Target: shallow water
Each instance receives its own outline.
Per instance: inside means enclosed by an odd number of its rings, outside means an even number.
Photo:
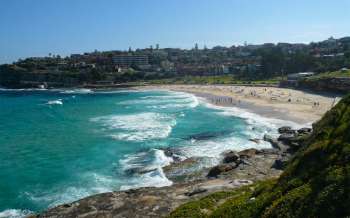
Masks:
[[[0,90],[0,217],[13,216],[22,216],[30,211],[37,212],[59,204],[70,202],[93,194],[116,190],[147,186],[163,186],[173,184],[164,175],[161,167],[169,164],[173,160],[165,155],[161,148],[174,147],[180,148],[182,158],[197,156],[207,156],[211,160],[207,165],[217,164],[222,152],[228,149],[240,150],[252,147],[263,148],[271,146],[265,142],[257,144],[248,140],[252,138],[262,138],[265,133],[275,134],[278,126],[283,125],[284,121],[268,119],[234,108],[224,108],[212,106],[190,94],[176,92],[158,91],[104,91],[77,90],[33,91]],[[134,173],[137,169],[142,169],[140,173]]]

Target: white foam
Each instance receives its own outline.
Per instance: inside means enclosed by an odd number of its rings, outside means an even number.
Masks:
[[[110,130],[117,130],[117,133],[111,133],[110,136],[116,140],[133,141],[142,141],[152,139],[158,139],[165,138],[172,132],[172,127],[176,125],[176,119],[174,116],[161,114],[157,113],[138,113],[140,114],[124,115],[120,115],[108,116],[100,117],[92,119],[92,121],[101,123]]]
[[[63,105],[62,99],[57,99],[59,100],[52,100],[47,102],[46,104],[49,105]]]
[[[40,191],[40,193],[38,190],[38,193],[34,192],[28,192],[24,193],[30,200],[36,203],[43,203],[48,204],[50,208],[62,204],[72,202],[74,201],[88,196],[94,194],[87,189],[85,188],[72,187],[68,187],[63,190],[49,190],[45,192]]]
[[[166,156],[163,150],[155,149],[154,148],[155,152],[155,161],[152,163],[158,166],[162,167],[170,165],[173,161],[174,160],[170,157]]]
[[[170,108],[194,108],[198,106],[199,102],[196,96],[191,94],[174,92],[167,92],[170,94],[166,95],[154,95],[141,97],[140,99],[132,100],[128,100],[121,102],[117,103],[123,105],[139,105],[141,104],[146,105],[147,108],[163,109]]]
[[[243,119],[248,126],[242,126],[243,129],[240,129],[236,135],[234,131],[231,135],[224,137],[220,137],[209,140],[192,140],[180,148],[180,155],[185,158],[196,157],[207,157],[210,161],[206,163],[207,167],[218,164],[220,162],[222,153],[228,150],[232,150],[239,151],[250,148],[262,149],[267,148],[271,148],[271,144],[263,140],[262,140],[265,134],[277,137],[278,135],[277,129],[282,126],[286,125],[291,126],[294,128],[300,128],[308,124],[302,125],[289,121],[264,117],[247,111],[243,109],[234,107],[225,107],[213,105],[207,102],[203,99],[199,98],[207,107],[217,110],[217,114],[224,116],[238,117]],[[260,139],[258,143],[248,140],[250,139]]]
[[[0,88],[0,91],[48,91],[48,89],[42,88],[34,88],[18,89],[12,89],[4,88]]]
[[[271,130],[278,130],[276,129],[282,126],[291,126],[291,127],[296,129],[301,128],[306,126],[310,126],[310,123],[303,124],[299,124],[295,122],[292,121],[273,118],[265,117],[255,113],[250,112],[244,109],[236,107],[228,107],[213,105],[202,99],[200,99],[207,107],[219,110],[218,114],[226,116],[238,117],[243,119],[249,124],[255,126],[263,126],[268,128]]]
[[[207,162],[205,167],[209,167],[220,163],[222,153],[226,151],[231,150],[239,151],[250,148],[262,149],[267,148],[271,148],[271,144],[265,141],[261,140],[257,143],[250,141],[249,138],[250,137],[242,136],[231,135],[223,138],[217,138],[212,140],[200,141],[196,140],[192,140],[187,144],[179,148],[180,155],[186,158],[195,157],[205,157],[212,161]]]
[[[122,93],[135,93],[146,92],[141,90],[126,89],[124,90],[109,90],[101,91],[101,90],[94,92],[97,94],[107,94]]]
[[[33,212],[29,210],[12,209],[10,209],[0,212],[0,218],[23,218],[29,216],[31,214],[33,214]]]
[[[57,206],[66,203],[72,202],[83,198],[89,196],[96,194],[108,192],[113,191],[115,186],[117,186],[117,181],[113,180],[111,177],[97,174],[98,173],[87,173],[81,176],[81,180],[86,182],[84,184],[66,187],[53,188],[53,189],[44,191],[40,190],[31,192],[25,192],[24,195],[32,201],[36,203],[44,204],[43,203],[47,204],[49,208]]]
[[[130,185],[122,185],[120,189],[121,190],[125,190],[138,188],[145,187],[159,187],[170,186],[174,183],[168,179],[164,174],[164,173],[161,168],[159,168],[155,171],[140,175],[140,177],[136,179],[132,179],[128,182],[130,182]]]
[[[149,165],[145,166],[141,164],[143,158],[144,158],[151,153],[144,152],[132,155],[128,155],[125,159],[120,161],[122,165],[123,169],[129,169],[137,167],[144,167],[145,170],[152,169],[150,172],[142,173],[144,174],[139,174],[133,177],[128,181],[128,185],[121,186],[120,190],[125,190],[134,188],[147,187],[158,187],[169,186],[174,183],[168,179],[165,175],[162,168],[170,164],[173,160],[173,159],[165,155],[164,151],[157,149],[152,149],[154,156],[154,160]],[[138,159],[141,159],[138,164]]]
[[[62,94],[74,94],[72,93],[77,94],[87,94],[92,93],[94,92],[90,89],[82,88],[80,89],[72,89],[61,91]]]

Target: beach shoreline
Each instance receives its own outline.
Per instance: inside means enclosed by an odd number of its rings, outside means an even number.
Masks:
[[[194,94],[199,99],[208,103],[210,107],[237,107],[239,112],[251,112],[267,118],[279,119],[287,125],[278,130],[279,136],[274,136],[267,132],[263,138],[253,138],[249,140],[257,144],[268,141],[272,148],[263,148],[257,149],[253,146],[242,150],[228,150],[221,153],[219,164],[209,167],[204,167],[194,171],[201,162],[201,157],[186,157],[186,159],[178,159],[179,156],[175,148],[167,148],[163,150],[165,155],[173,160],[170,164],[162,167],[162,171],[167,178],[172,181],[172,185],[161,187],[137,187],[127,190],[121,190],[94,195],[69,203],[50,208],[40,213],[35,217],[49,217],[60,215],[67,217],[75,217],[81,214],[89,214],[94,215],[107,213],[118,215],[141,217],[146,214],[150,217],[166,216],[181,205],[192,200],[199,199],[217,191],[229,191],[259,181],[278,178],[284,170],[285,164],[301,146],[299,142],[289,145],[291,141],[296,142],[302,135],[311,133],[312,129],[302,128],[314,121],[306,115],[311,104],[291,102],[287,104],[280,99],[272,102],[262,100],[255,102],[253,97],[243,98],[244,94],[242,96],[231,94],[227,90],[238,89],[242,87],[224,86],[150,86],[134,87],[134,90],[145,91],[155,90],[160,91],[182,92]],[[327,109],[327,104],[332,104],[332,98],[323,96],[305,93],[294,90],[282,89],[291,92],[290,97],[310,98],[310,100],[319,100],[320,107],[314,109],[313,118],[321,117],[323,110]],[[293,115],[294,109],[299,106],[305,111],[296,110],[298,115],[306,116],[303,120]],[[280,138],[284,134],[288,132],[293,132],[292,138]],[[298,124],[299,128],[291,127],[287,121]],[[272,92],[282,91],[278,88],[273,88]],[[247,113],[243,117],[255,115]],[[247,91],[252,91],[254,87]]]
[[[217,85],[151,85],[147,86],[133,87],[138,90],[161,90],[176,91],[190,93],[205,100],[207,102],[217,106],[232,107],[236,107],[265,117],[291,121],[301,125],[308,125],[308,126],[317,121],[342,98],[338,95],[331,93],[324,95],[309,93],[305,91],[285,88],[257,86]]]

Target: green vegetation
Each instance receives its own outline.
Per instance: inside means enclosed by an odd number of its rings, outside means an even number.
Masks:
[[[323,117],[323,119],[314,125],[314,131],[310,137],[306,140],[303,147],[293,158],[289,163],[285,171],[279,179],[256,183],[256,184],[233,191],[216,193],[208,196],[199,200],[188,203],[181,206],[171,213],[170,217],[240,217],[244,218],[257,217],[346,217],[350,216],[350,98],[350,94],[341,101]]]
[[[320,79],[327,78],[344,77],[350,77],[350,70],[339,70],[341,71],[327,72],[318,74],[309,78],[310,79],[312,80],[317,79],[315,80]]]
[[[231,75],[221,75],[219,76],[188,76],[172,78],[148,81],[149,83],[154,84],[268,84],[272,85],[274,84],[278,84],[280,78],[277,77],[269,80],[241,80]]]
[[[316,43],[304,44],[278,43],[279,44],[267,43],[259,45],[234,46],[228,47],[217,46],[210,49],[206,48],[200,49],[156,48],[158,49],[149,48],[125,51],[109,51],[101,52],[97,51],[81,54],[72,54],[69,58],[51,54],[47,57],[32,57],[9,64],[0,65],[0,86],[11,88],[24,88],[35,87],[46,82],[49,87],[68,87],[81,86],[85,84],[93,84],[120,83],[145,81],[158,84],[270,84],[277,84],[276,78],[290,74],[308,71],[319,73],[324,72],[331,72],[346,67],[350,68],[350,36],[339,39],[330,39]]]

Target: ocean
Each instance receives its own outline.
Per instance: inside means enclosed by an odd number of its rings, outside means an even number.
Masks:
[[[262,141],[258,144],[248,139],[262,138],[265,134],[276,135],[278,127],[285,124],[292,125],[286,121],[267,118],[236,108],[214,106],[191,94],[159,90],[143,91],[126,90],[120,91],[94,91],[86,89],[58,90],[9,90],[1,89],[0,94],[0,217],[20,217],[33,212],[38,212],[57,205],[74,201],[93,194],[140,187],[153,186],[159,187],[173,184],[164,174],[162,167],[170,164],[174,160],[163,153],[166,148],[177,148],[180,152],[180,158],[185,159],[191,157],[207,157],[209,161],[203,163],[203,167],[209,167],[219,163],[221,153],[230,149],[239,151],[248,148],[270,148],[271,144]]]

